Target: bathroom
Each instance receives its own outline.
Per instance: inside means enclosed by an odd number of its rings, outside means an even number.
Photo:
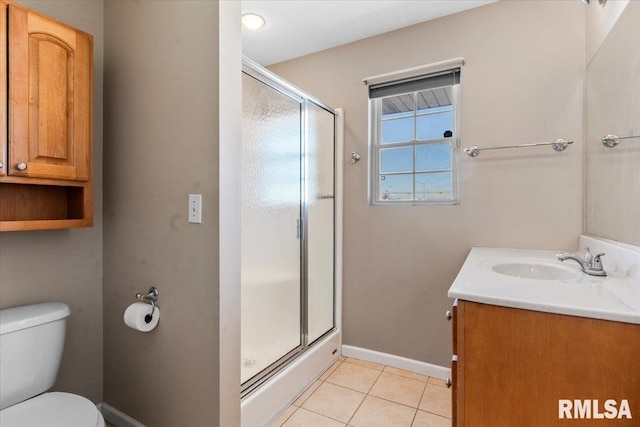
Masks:
[[[580,234],[592,234],[638,245],[636,186],[607,203],[624,216],[614,222],[624,223],[625,234],[587,222],[591,207],[585,176],[585,134],[585,64],[589,64],[617,18],[608,12],[639,15],[633,2],[557,1],[497,2],[270,66],[270,70],[333,108],[344,109],[342,329],[342,345],[386,353],[446,368],[451,360],[451,325],[443,318],[453,301],[446,294],[473,246],[575,251]],[[92,228],[1,233],[0,238],[0,308],[47,301],[63,301],[71,307],[64,353],[56,387],[109,405],[147,426],[240,426],[240,202],[239,197],[242,53],[239,2],[170,2],[31,0],[18,2],[94,35],[94,223]],[[474,159],[458,151],[459,206],[371,206],[368,201],[368,100],[363,78],[463,56],[460,147],[520,144],[568,138],[576,142],[561,154],[545,148],[484,152]],[[136,294],[153,285],[160,288],[161,324],[151,333],[142,335],[125,328],[121,315]],[[192,193],[203,194],[202,225],[189,225],[186,220],[186,196]],[[631,139],[620,147],[630,159],[638,155]],[[640,131],[626,123],[605,133]],[[360,153],[362,162],[348,163],[352,152]]]

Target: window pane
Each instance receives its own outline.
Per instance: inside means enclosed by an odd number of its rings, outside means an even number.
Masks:
[[[413,174],[404,174],[400,175],[380,175],[380,188],[379,200],[413,200]]]
[[[435,113],[439,107],[441,109],[452,106],[453,102],[453,86],[450,85],[417,92],[417,110],[433,109]]]
[[[384,149],[380,150],[381,163],[380,168],[380,173],[407,172],[413,172],[413,147],[404,147],[402,148]]]
[[[424,106],[418,108],[417,113],[418,115],[431,114],[436,113],[449,112],[453,109],[451,105],[443,105],[445,106],[433,107]]]
[[[382,144],[388,143],[409,141],[414,139],[414,117],[408,117],[410,118],[397,119],[382,121]]]
[[[414,115],[415,113],[412,109],[412,111],[393,113],[383,115],[382,118],[383,121],[402,118],[411,117],[415,116]]]
[[[453,128],[452,123],[452,111],[423,115],[417,117],[417,126],[416,131],[418,140],[423,140],[439,138],[443,138],[447,131],[451,132]],[[453,136],[452,134],[447,136]]]
[[[412,115],[415,110],[415,94],[413,93],[397,95],[382,98],[382,117],[383,119],[401,116],[405,113]]]
[[[427,200],[431,201],[444,200],[452,200],[452,172],[443,172],[441,173],[431,173],[415,174],[416,185],[415,198],[417,200]]]
[[[458,85],[432,80],[439,76],[425,76],[429,84],[418,85],[412,79],[411,86],[404,86],[404,81],[382,87],[370,89],[370,105],[375,116],[371,120],[372,129],[371,154],[376,157],[377,163],[371,172],[371,186],[377,193],[371,195],[371,204],[386,204],[393,201],[422,203],[437,202],[456,202],[458,198],[457,193],[458,180],[453,156],[457,135],[453,134],[454,128],[459,119],[456,112],[458,96]]]
[[[416,146],[416,171],[450,170],[452,169],[451,160],[451,149],[449,143],[437,143],[435,144],[429,144]]]

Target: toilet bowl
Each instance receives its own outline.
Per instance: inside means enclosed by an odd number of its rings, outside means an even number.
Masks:
[[[37,426],[58,427],[106,427],[102,416],[95,405],[86,398],[69,393],[55,392],[50,392],[38,396],[0,411],[0,427],[33,427]]]
[[[69,307],[61,303],[45,303],[0,310],[0,427],[104,427],[105,423],[102,415],[94,404],[84,397],[64,392],[46,392],[55,382],[64,347],[66,320],[70,313]]]

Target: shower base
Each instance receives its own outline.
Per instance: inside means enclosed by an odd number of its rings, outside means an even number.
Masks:
[[[280,412],[290,406],[304,391],[308,387],[321,376],[323,372],[337,360],[341,354],[341,335],[339,331],[334,331],[328,335],[281,371],[276,374],[258,389],[242,399],[241,405],[242,427],[258,427],[267,425],[278,416]]]

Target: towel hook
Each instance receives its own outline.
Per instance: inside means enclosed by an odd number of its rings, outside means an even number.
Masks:
[[[145,323],[149,323],[152,321],[154,312],[156,307],[155,304],[159,296],[159,291],[156,287],[152,286],[149,290],[147,296],[140,293],[136,293],[136,299],[144,302],[148,302],[152,305],[152,309],[151,313],[145,316]]]

